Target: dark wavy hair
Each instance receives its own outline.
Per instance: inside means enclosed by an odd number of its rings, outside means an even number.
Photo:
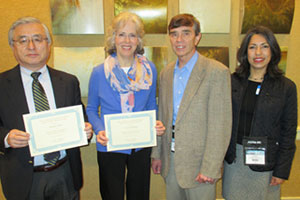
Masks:
[[[176,28],[183,26],[193,27],[194,31],[195,31],[195,35],[199,35],[199,34],[201,31],[200,27],[200,23],[193,15],[189,14],[180,14],[175,16],[174,16],[171,20],[169,24],[168,29],[168,30],[170,34],[170,30]]]
[[[246,34],[237,53],[237,59],[239,63],[239,65],[236,69],[236,74],[243,78],[247,78],[250,74],[250,65],[248,59],[248,46],[252,36],[257,34],[263,36],[266,40],[270,47],[271,53],[271,58],[269,63],[268,64],[266,73],[272,78],[277,78],[283,75],[283,71],[278,67],[281,57],[281,51],[278,43],[273,33],[269,28],[262,26],[258,26],[249,30]]]

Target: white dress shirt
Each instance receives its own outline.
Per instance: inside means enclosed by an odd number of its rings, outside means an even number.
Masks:
[[[36,113],[35,109],[32,91],[32,85],[33,79],[31,76],[32,71],[27,69],[27,68],[20,66],[21,76],[24,89],[27,103],[29,111],[29,113]],[[41,72],[41,74],[38,79],[39,79],[39,81],[43,87],[47,97],[50,109],[56,109],[56,105],[51,81],[48,69],[47,69],[46,65],[39,70],[36,72]],[[34,157],[34,166],[37,166],[47,164],[47,163],[44,159],[43,155],[39,155]],[[63,151],[60,151],[60,159],[65,158],[66,154],[65,150],[61,150]],[[8,148],[10,147],[7,142],[7,140],[8,134],[5,139],[5,147]]]

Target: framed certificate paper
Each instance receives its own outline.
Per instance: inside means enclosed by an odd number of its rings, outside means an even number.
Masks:
[[[111,151],[129,149],[156,146],[156,131],[155,127],[156,123],[156,113],[154,109],[150,111],[146,111],[126,113],[116,114],[104,115],[105,126],[106,130],[106,134],[109,140],[107,144],[107,151]]]
[[[24,114],[23,118],[25,125],[26,132],[30,133],[29,145],[31,156],[34,156],[61,150],[85,145],[88,144],[86,134],[84,130],[85,126],[83,115],[82,106],[78,105],[74,106],[40,112],[29,114]]]

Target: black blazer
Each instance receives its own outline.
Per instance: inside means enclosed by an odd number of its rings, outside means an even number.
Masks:
[[[11,129],[17,129],[25,131],[22,115],[30,112],[29,111],[21,78],[20,69],[19,65],[12,69],[0,74],[0,174],[3,191],[7,199],[17,200],[26,199],[29,193],[32,184],[33,168],[33,157],[30,156],[29,147],[19,148],[5,148],[4,143],[4,139]],[[82,104],[78,79],[74,76],[48,67],[53,89],[56,104],[57,108]],[[75,189],[78,190],[82,187],[82,166],[79,148],[74,148],[66,150],[66,151],[70,165]]]
[[[296,148],[295,142],[297,126],[297,91],[295,83],[283,76],[275,79],[265,75],[256,104],[253,116],[253,119],[250,132],[250,136],[257,137],[267,137],[267,165],[251,165],[250,168],[255,171],[269,171],[273,170],[273,176],[284,179],[288,179],[290,172],[292,163]],[[236,157],[236,146],[239,122],[240,110],[243,99],[248,83],[248,79],[240,78],[235,72],[232,76],[232,95],[233,117],[232,135],[231,140],[225,159],[229,164],[233,163]]]

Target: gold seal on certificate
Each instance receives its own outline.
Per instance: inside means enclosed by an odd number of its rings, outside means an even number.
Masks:
[[[104,115],[105,126],[106,134],[109,140],[107,144],[107,151],[112,151],[128,149],[156,146],[156,131],[155,127],[156,123],[156,113],[155,109],[150,111],[144,111],[127,113],[115,114]]]
[[[84,130],[85,125],[83,116],[82,105],[76,105],[78,106],[73,106],[50,110],[29,114],[24,114],[23,116],[26,132],[30,133],[29,147],[31,156],[34,156],[57,151],[71,148],[88,144],[86,134]]]

